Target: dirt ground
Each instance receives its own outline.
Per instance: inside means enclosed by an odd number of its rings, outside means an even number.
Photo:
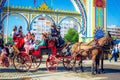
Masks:
[[[104,64],[105,73],[103,74],[91,75],[91,71],[90,73],[91,67],[91,60],[85,60],[83,63],[85,72],[84,70],[84,72],[80,72],[66,71],[61,62],[58,66],[58,71],[56,72],[51,72],[47,71],[46,66],[44,60],[37,71],[21,72],[16,71],[13,66],[12,66],[8,68],[6,68],[0,67],[0,80],[120,80],[120,60],[117,61],[119,62],[113,62],[115,61],[110,62],[107,60],[104,61],[105,63],[104,62],[105,66]]]

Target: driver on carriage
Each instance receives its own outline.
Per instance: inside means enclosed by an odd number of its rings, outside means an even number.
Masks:
[[[64,42],[64,41],[61,36],[60,33],[60,31],[61,27],[59,25],[57,29],[55,24],[52,25],[51,26],[51,39],[56,40],[56,46],[59,47],[63,46]]]
[[[63,39],[60,32],[61,28],[61,26],[58,26],[57,30],[58,38],[58,42],[56,43],[58,43],[57,47],[61,47],[64,46],[65,41]]]
[[[51,37],[51,39],[56,40],[57,36],[57,29],[55,24],[54,22],[51,26],[51,31],[50,29],[51,33],[50,31]]]

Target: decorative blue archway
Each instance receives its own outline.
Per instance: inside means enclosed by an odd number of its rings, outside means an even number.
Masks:
[[[6,1],[7,0],[1,0],[0,3],[0,9],[3,7]]]
[[[15,12],[8,12],[10,13],[6,13],[2,18],[1,23],[0,21],[1,26],[3,24],[5,23],[3,23],[6,18],[12,15],[15,15],[21,18],[19,19],[23,19],[25,22],[26,26],[27,27],[23,26],[23,30],[25,30],[28,28],[29,24],[26,18],[26,17],[19,13]],[[4,26],[2,26],[2,27],[4,31]],[[20,25],[17,27],[22,26],[22,24]],[[12,33],[12,28],[11,31]],[[14,21],[14,20],[13,19],[13,21]],[[25,31],[23,31],[23,32],[24,32]]]
[[[0,1],[0,14],[1,14],[2,11],[2,8],[4,5],[6,1],[6,0],[2,0]],[[0,23],[0,30],[2,29],[2,27]],[[0,21],[1,21],[1,15],[0,15]],[[1,23],[1,22],[0,22]]]
[[[68,18],[70,18],[77,22],[79,21],[75,18],[70,16],[66,16],[68,17],[65,17],[60,21],[58,25],[60,25],[62,22],[63,21]],[[78,23],[79,25],[81,24],[79,23]]]
[[[81,27],[80,34],[84,35],[80,37],[86,36],[84,37],[86,37],[87,33],[87,16],[86,12],[85,7],[81,0],[73,0],[78,7],[80,11],[80,12],[82,15],[82,20]],[[4,1],[3,3],[7,2],[5,1],[7,0],[1,0]]]

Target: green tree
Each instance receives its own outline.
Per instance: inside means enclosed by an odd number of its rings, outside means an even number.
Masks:
[[[65,40],[70,42],[73,43],[78,42],[78,40],[79,36],[78,31],[73,28],[69,28],[67,32],[68,33],[64,35]]]

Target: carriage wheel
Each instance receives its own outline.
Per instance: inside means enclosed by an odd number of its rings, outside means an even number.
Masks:
[[[39,67],[41,63],[42,59],[43,58],[39,57],[31,55],[32,64],[30,70],[37,70]]]
[[[47,59],[46,64],[46,66],[47,70],[53,72],[57,71],[58,62],[56,60],[55,56],[51,56]]]
[[[73,59],[71,58],[63,58],[63,65],[66,70],[71,70],[73,66]]]
[[[20,53],[16,55],[15,55],[13,59],[13,62],[15,69],[21,72],[25,72],[29,70],[31,66],[32,62],[30,56],[25,53]]]

